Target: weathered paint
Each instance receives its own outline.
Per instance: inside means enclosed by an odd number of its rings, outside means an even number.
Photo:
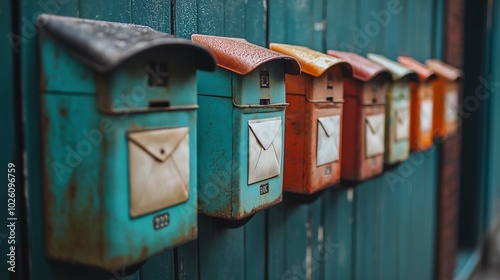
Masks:
[[[352,70],[349,65],[343,60],[303,47],[271,43],[271,49],[290,55],[296,58],[301,65],[302,73],[297,76],[289,75],[285,77],[288,107],[286,114],[284,178],[284,191],[310,194],[334,185],[340,180],[341,168],[341,150],[342,112],[344,100],[343,91],[344,75],[351,76]],[[323,128],[319,118],[326,118],[337,117],[339,122],[338,131],[332,131],[328,137],[339,137],[332,145],[325,150],[319,151],[318,146]],[[337,152],[337,159],[318,164],[319,153],[327,153],[332,150]]]
[[[169,69],[177,69],[169,72],[168,87],[150,87],[147,82],[147,66],[152,61],[133,58],[119,66],[116,70],[106,73],[90,71],[64,49],[52,40],[43,36],[41,40],[42,80],[41,100],[42,106],[42,130],[45,233],[46,254],[49,258],[111,269],[141,261],[168,248],[188,242],[197,237],[197,201],[196,152],[191,152],[189,158],[189,199],[176,205],[133,217],[129,213],[129,161],[126,136],[128,132],[164,128],[185,127],[189,129],[189,151],[196,151],[196,60],[190,51],[182,51],[168,59]],[[172,111],[167,108],[148,111],[149,102],[167,97]],[[155,230],[154,218],[160,214],[169,214],[168,226]],[[72,81],[81,86],[86,92],[71,89]]]
[[[199,135],[198,141],[199,145],[198,153],[199,159],[199,211],[206,215],[233,220],[239,220],[256,213],[281,201],[283,177],[283,167],[280,165],[280,175],[256,183],[248,184],[248,144],[249,134],[248,121],[253,120],[280,117],[284,128],[284,112],[285,106],[273,108],[272,104],[285,104],[284,67],[280,62],[272,61],[261,66],[244,76],[219,68],[212,74],[204,73],[199,75],[198,81],[199,101],[200,108],[198,121]],[[261,69],[269,70],[269,89],[259,89],[260,80],[259,74]],[[258,105],[261,98],[270,98],[271,106],[263,106],[259,108],[240,108],[236,106]],[[260,186],[269,183],[269,193],[260,195]],[[220,83],[226,83],[224,87],[216,87]],[[281,128],[282,140],[284,137],[284,129]],[[283,163],[283,149],[280,156]]]

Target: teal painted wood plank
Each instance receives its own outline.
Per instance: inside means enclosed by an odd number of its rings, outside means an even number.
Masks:
[[[287,30],[287,16],[286,0],[268,0],[269,17],[268,20],[269,20],[268,39],[269,43],[275,42],[276,43],[287,43],[287,38],[285,30]]]
[[[198,236],[199,244],[199,275],[200,279],[244,279],[244,270],[245,266],[244,253],[244,227],[231,229],[222,227],[215,219],[201,215],[199,221],[199,227],[204,231]]]
[[[266,226],[265,228],[266,220],[266,216],[264,212],[260,212],[255,215],[244,227],[245,242],[244,246],[245,260],[245,279],[265,279],[266,271]]]
[[[407,37],[413,37],[406,33],[406,17],[407,13],[412,12],[408,9],[404,9],[404,4],[401,4],[401,8],[396,10],[388,8],[388,5],[383,5],[384,8],[380,10],[375,12],[375,16],[371,16],[385,29],[384,44],[384,49],[385,55],[389,58],[393,60],[397,60],[397,56],[404,54],[408,55],[406,40]],[[405,4],[405,0],[400,2]]]
[[[90,0],[79,0],[80,7],[79,14],[80,17],[85,18],[99,20],[119,22],[129,23],[132,22],[132,17],[131,0],[104,1]]]
[[[245,16],[245,35],[246,39],[250,42],[264,47],[268,47],[267,38],[266,39],[267,31],[267,6],[268,0],[264,1],[246,1]]]
[[[158,31],[167,33],[171,33],[171,10],[170,1],[158,0],[132,0],[132,23],[148,26]]]
[[[157,255],[151,258],[141,266],[140,271],[140,278],[144,280],[153,280],[158,279],[173,280],[175,275],[174,270],[174,250],[168,250]]]
[[[307,272],[308,279],[316,279],[314,280],[324,279],[324,227],[323,223],[324,219],[323,195],[308,205],[309,209],[309,227],[306,234],[308,247],[306,252]]]
[[[358,46],[355,45],[355,30],[358,28],[356,14],[356,1],[346,0],[327,0],[325,10],[326,10],[325,39],[327,49],[332,49],[346,51],[357,52]]]
[[[190,38],[191,35],[197,33],[198,19],[198,12],[197,5],[195,5],[190,1],[176,1],[176,16],[175,14],[176,34],[174,35],[184,38]]]
[[[306,205],[298,204],[292,201],[287,201],[285,196],[284,201],[286,208],[286,267],[286,277],[297,277],[300,279],[306,279],[306,270],[307,238],[307,232],[310,227],[308,219],[308,206]]]
[[[378,181],[377,189],[379,198],[379,205],[376,206],[381,208],[380,220],[378,220],[380,226],[379,229],[381,249],[380,250],[380,279],[396,279],[397,255],[396,257],[397,245],[397,226],[399,215],[397,204],[397,195],[394,193],[398,190],[389,187],[384,175]]]
[[[313,21],[311,8],[311,1],[307,0],[292,0],[287,2],[287,14],[286,19],[287,21],[286,38],[287,43],[309,47],[314,49],[313,30],[314,23]]]
[[[179,280],[193,280],[198,279],[199,264],[198,261],[199,256],[198,249],[198,240],[196,240],[176,248],[177,258],[177,276]],[[204,232],[204,229],[198,227],[199,234]]]
[[[286,208],[283,202],[266,211],[266,225],[267,229],[266,233],[267,243],[267,279],[280,279],[285,276],[286,270]]]
[[[434,26],[433,33],[433,47],[431,56],[440,59],[442,58],[443,49],[444,27],[443,29],[444,23],[444,0],[434,0],[433,17],[433,22],[432,26]]]
[[[357,23],[359,28],[355,30],[355,44],[358,45],[358,49],[362,55],[366,55],[368,53],[383,53],[384,39],[385,28],[374,18],[372,13],[385,9],[380,0],[376,1],[368,1],[358,0],[357,3],[358,10],[357,11]]]
[[[354,193],[353,189],[343,189],[337,189],[327,190],[324,195],[324,236],[323,247],[324,271],[322,279],[353,279],[352,274],[354,264],[351,259],[354,257],[353,240],[353,231],[354,219],[353,215]]]
[[[312,23],[312,31],[313,29],[312,38],[313,42],[312,43],[312,48],[322,52],[326,52],[325,28],[326,24],[326,1],[311,1]]]
[[[228,1],[224,3],[224,36],[230,37],[234,37],[243,38],[245,37],[245,0],[237,0],[235,1]]]
[[[197,32],[201,34],[224,36],[224,1],[198,0],[198,23]]]

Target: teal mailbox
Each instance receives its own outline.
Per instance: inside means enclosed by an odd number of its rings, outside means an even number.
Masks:
[[[46,254],[49,258],[110,269],[138,262],[169,247],[175,246],[197,238],[197,197],[196,116],[197,108],[196,69],[215,70],[215,60],[209,50],[198,44],[158,32],[144,26],[88,20],[48,15],[41,15],[38,19],[40,30],[40,75],[41,85],[44,215]]]
[[[285,74],[300,74],[300,67],[297,61],[293,58],[247,42],[243,39],[198,35],[192,35],[192,40],[208,47],[216,56],[218,66],[216,72],[200,74],[198,81],[198,98],[200,106],[198,122],[198,157],[199,212],[206,215],[231,220],[240,220],[250,216],[261,210],[280,202],[282,197],[284,137],[285,91]]]
[[[386,100],[385,139],[384,163],[387,165],[392,165],[405,160],[409,157],[410,149],[410,81],[417,80],[418,76],[414,71],[404,66],[381,55],[368,53],[367,57],[371,60],[381,65],[390,71],[392,78],[392,83],[389,84]]]

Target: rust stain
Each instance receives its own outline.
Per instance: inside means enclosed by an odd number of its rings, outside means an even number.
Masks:
[[[67,116],[67,109],[63,107],[59,109],[59,112],[62,117],[66,118]]]

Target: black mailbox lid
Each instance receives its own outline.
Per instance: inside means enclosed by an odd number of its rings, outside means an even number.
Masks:
[[[215,56],[204,46],[182,38],[156,31],[146,26],[122,23],[100,21],[69,17],[41,14],[38,18],[37,23],[42,33],[48,36],[65,48],[71,54],[83,63],[100,72],[109,72],[132,58],[152,51],[166,58],[175,56],[174,50],[193,53],[196,58],[196,68],[202,70],[215,71]]]
[[[288,74],[296,75],[300,74],[300,65],[296,59],[286,55],[258,46],[240,38],[235,38],[193,34],[191,39],[208,47],[216,56],[218,66],[240,75],[246,75],[264,63],[275,60],[281,60],[285,62],[285,72]]]

